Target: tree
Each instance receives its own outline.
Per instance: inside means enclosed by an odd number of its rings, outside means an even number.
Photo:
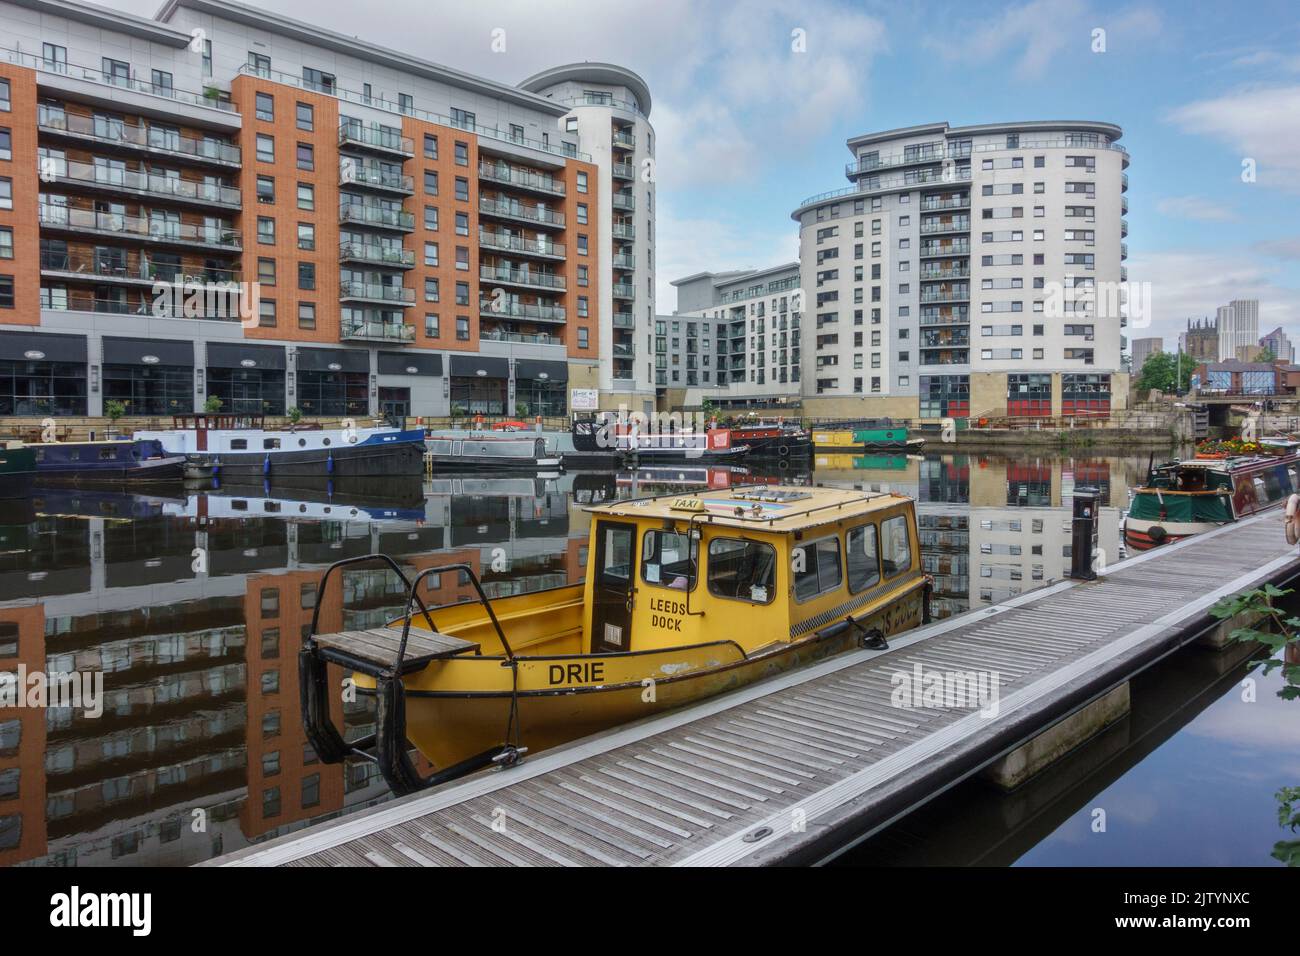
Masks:
[[[126,407],[121,401],[115,400],[109,400],[104,403],[104,413],[111,423],[116,424],[118,420],[122,418],[126,411]]]
[[[210,414],[221,412],[223,401],[218,395],[211,395],[206,401],[204,407],[204,411]]]
[[[1265,347],[1260,350],[1256,357],[1255,361],[1259,363],[1271,364],[1276,360],[1276,356],[1271,348]]]
[[[1148,357],[1140,370],[1137,385],[1139,391],[1159,390],[1164,393],[1183,392],[1189,388],[1193,364],[1193,360],[1186,356],[1181,357],[1181,366],[1177,355],[1157,351]]]

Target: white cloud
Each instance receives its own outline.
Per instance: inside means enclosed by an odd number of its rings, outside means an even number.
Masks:
[[[1258,183],[1294,192],[1300,188],[1300,85],[1246,88],[1214,98],[1190,103],[1173,111],[1168,118],[1184,131],[1210,137],[1222,143],[1244,160],[1253,159]]]
[[[1158,213],[1172,218],[1211,222],[1221,222],[1234,220],[1239,217],[1227,206],[1202,196],[1188,195],[1189,196],[1168,197],[1157,202],[1156,206]]]
[[[945,36],[926,36],[922,44],[952,62],[984,62],[1015,57],[1014,73],[1022,79],[1031,79],[1042,75],[1057,56],[1075,41],[1086,51],[1091,41],[1091,30],[1084,26],[1086,7],[1080,0],[1034,0],[1022,6],[1008,7],[996,18],[983,17],[957,25]]]
[[[1291,237],[1282,239],[1261,241],[1254,244],[1252,248],[1256,251],[1265,255],[1283,259],[1300,261],[1300,237]]]

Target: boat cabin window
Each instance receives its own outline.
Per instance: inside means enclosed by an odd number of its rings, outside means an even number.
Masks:
[[[900,514],[885,520],[881,525],[881,541],[882,563],[885,576],[890,577],[909,570],[911,566],[911,556],[907,516]]]
[[[776,550],[770,545],[750,540],[715,538],[709,544],[708,589],[712,595],[763,604],[770,603],[775,595]]]
[[[689,536],[676,531],[652,530],[646,532],[643,539],[642,576],[646,583],[682,590],[692,590],[695,584],[699,542],[698,531]]]
[[[877,543],[877,531],[875,525],[868,524],[858,528],[851,529],[846,536],[846,563],[848,587],[851,593],[858,593],[877,584],[880,580],[879,555]]]
[[[116,449],[112,448],[101,448],[99,454],[100,460],[113,460],[116,455]]]
[[[437,455],[450,455],[452,452],[452,442],[449,440],[435,440],[428,442],[428,447],[432,454]]]
[[[247,450],[247,439],[232,439],[230,442],[230,450]]]
[[[599,570],[602,580],[612,583],[630,582],[631,577],[631,566],[633,554],[633,537],[632,528],[628,526],[611,526],[604,529],[603,567]]]
[[[265,438],[263,441],[263,445],[264,449],[279,449],[281,446],[281,442],[279,438]]]
[[[842,572],[838,538],[832,537],[799,545],[792,551],[792,566],[794,573],[794,588],[796,600],[801,603],[839,587],[842,580]]]

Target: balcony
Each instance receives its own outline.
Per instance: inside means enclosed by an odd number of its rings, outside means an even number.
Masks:
[[[1126,192],[1128,190],[1129,182],[1129,178],[1127,173],[1122,173],[1122,192]]]
[[[358,123],[344,123],[339,126],[338,143],[341,148],[351,148],[410,158],[415,156],[414,141],[390,130],[364,127]]]
[[[512,269],[483,264],[480,268],[480,281],[485,282],[519,286],[529,288],[564,291],[567,285],[564,276],[529,270]]]
[[[339,186],[371,189],[382,192],[406,195],[413,195],[415,191],[413,177],[384,170],[379,165],[358,162],[349,157],[341,157],[340,162]]]
[[[1128,236],[1129,231],[1129,227],[1128,223],[1126,219],[1121,218],[1121,237],[1123,238]]]
[[[971,155],[970,147],[948,147],[942,144],[883,156],[877,155],[861,159],[856,163],[846,164],[846,176],[851,177],[881,169],[892,169],[912,165],[940,162],[946,159],[968,159]]]
[[[499,201],[486,197],[480,199],[479,210],[481,214],[514,221],[529,223],[541,228],[565,228],[565,215],[542,207],[524,205],[514,201]]]
[[[340,283],[340,302],[358,302],[393,305],[404,307],[412,306],[415,301],[414,289],[398,286],[350,280],[345,280]]]
[[[631,283],[621,283],[615,282],[612,286],[612,293],[614,298],[631,300],[635,298],[634,287]]]
[[[635,228],[632,224],[614,223],[612,227],[612,233],[613,237],[627,241],[632,241],[635,237]]]
[[[163,245],[174,245],[237,252],[243,247],[239,233],[229,226],[209,227],[156,218],[145,218],[58,206],[41,206],[38,211],[42,229],[54,232],[66,232],[78,237],[88,234],[113,238],[126,238]]]
[[[390,343],[409,343],[415,340],[415,328],[412,324],[387,322],[378,320],[356,320],[344,318],[340,331],[341,341],[356,341]]]
[[[945,243],[921,243],[920,258],[930,258],[950,256],[968,256],[970,251],[969,241],[964,240]]]
[[[635,136],[630,131],[624,130],[614,130],[612,137],[612,145],[616,147],[631,150],[635,149]]]
[[[920,204],[921,212],[968,209],[970,206],[969,194],[958,197],[941,198],[935,196],[923,197]]]
[[[503,300],[483,299],[480,303],[480,315],[493,318],[507,318],[560,323],[566,321],[566,313],[563,306],[515,303]]]
[[[91,82],[114,88],[158,97],[172,102],[212,109],[232,114],[237,112],[233,103],[222,100],[213,95],[176,89],[170,86],[107,73],[100,66],[95,68],[50,60],[38,55],[11,49],[1,49],[0,55],[4,60],[49,75],[62,76],[75,80]],[[105,95],[111,97],[111,91],[105,91]]]
[[[344,224],[391,230],[408,233],[415,230],[414,214],[401,210],[391,210],[359,203],[341,204],[339,215],[339,222]]]
[[[635,269],[635,257],[627,254],[615,254],[612,258],[613,268],[622,270],[631,271]]]
[[[348,242],[341,242],[340,247],[340,262],[400,269],[412,269],[415,265],[415,252],[401,248],[392,248],[378,245]]]
[[[881,179],[874,177],[860,181],[857,185],[824,192],[807,198],[800,203],[799,209],[838,199],[852,199],[897,190],[909,190],[929,184],[938,185],[967,182],[972,177],[968,165],[948,170],[912,172],[900,177]]]
[[[143,153],[181,158],[228,167],[238,167],[242,161],[240,147],[216,140],[187,136],[161,128],[130,125],[116,120],[73,114],[42,106],[38,112],[38,129],[43,135],[119,148]]]
[[[635,353],[634,346],[630,343],[625,343],[615,342],[612,346],[614,357],[620,359],[631,359],[635,358]]]
[[[520,189],[563,198],[566,193],[566,185],[553,177],[501,163],[493,163],[479,162],[479,175],[482,179]]]
[[[919,232],[923,235],[930,235],[950,233],[959,233],[970,232],[970,219],[966,217],[958,217],[956,218],[922,221]]]
[[[617,311],[613,313],[613,327],[620,328],[631,329],[635,328],[635,322],[633,312]]]
[[[970,274],[968,266],[963,266],[944,268],[931,268],[920,270],[919,277],[921,281],[944,280],[958,278],[968,278]]]
[[[633,164],[629,163],[614,163],[611,168],[613,178],[625,181],[633,181],[635,178],[635,168]]]
[[[563,345],[563,341],[560,336],[543,333],[526,333],[508,332],[494,329],[480,331],[480,341],[491,341],[526,344],[549,345]]]
[[[213,296],[213,300],[198,316],[172,315],[167,302],[157,302],[152,294],[147,294],[142,290],[132,296],[122,298],[98,296],[87,297],[60,295],[57,290],[41,288],[41,306],[42,310],[86,312],[105,314],[220,321],[242,321],[238,294]]]
[[[116,257],[75,250],[59,253],[46,250],[40,254],[40,270],[43,277],[65,281],[82,281],[152,287],[156,282],[189,283],[201,285],[235,283],[241,282],[241,272],[236,269],[208,269],[198,274],[187,274],[174,265],[160,265],[150,262],[147,257],[134,255]]]
[[[612,205],[615,209],[628,212],[634,211],[635,207],[635,201],[633,195],[629,192],[618,192],[613,194],[612,199]]]
[[[531,238],[483,230],[479,231],[479,243],[481,247],[543,258],[563,260],[565,256],[565,245],[542,238]]]
[[[950,288],[932,287],[922,290],[919,299],[922,304],[964,302],[969,301],[969,287],[963,285]]]
[[[89,187],[97,191],[187,203],[207,207],[218,207],[235,210],[241,208],[241,194],[238,188],[146,172],[130,170],[99,164],[63,160],[51,162],[50,169],[54,175],[53,181],[69,185]]]
[[[1121,243],[1120,247],[1121,251],[1121,260],[1126,260],[1128,257],[1128,248],[1126,243]]]

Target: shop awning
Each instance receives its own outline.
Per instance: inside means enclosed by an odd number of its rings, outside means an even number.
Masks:
[[[85,336],[3,331],[0,335],[0,359],[20,361],[87,362],[87,340]]]
[[[209,343],[207,349],[207,363],[209,367],[228,368],[285,369],[286,365],[285,349],[281,346],[261,345],[253,345],[241,343]]]
[[[568,364],[564,362],[532,359],[517,359],[515,363],[515,380],[541,380],[550,383],[567,383]]]
[[[195,359],[193,340],[162,340],[139,338],[122,338],[104,337],[103,342],[103,364],[126,365],[142,364],[193,367]]]
[[[350,349],[333,349],[297,348],[297,368],[301,371],[328,371],[369,372],[370,367],[368,350]]]
[[[378,373],[388,375],[408,375],[439,376],[443,374],[442,356],[436,353],[404,352],[393,352],[379,351],[378,356]]]
[[[450,360],[450,374],[454,377],[482,377],[498,379],[507,379],[509,375],[509,367],[507,359],[500,357],[492,357],[477,355],[451,355]]]

